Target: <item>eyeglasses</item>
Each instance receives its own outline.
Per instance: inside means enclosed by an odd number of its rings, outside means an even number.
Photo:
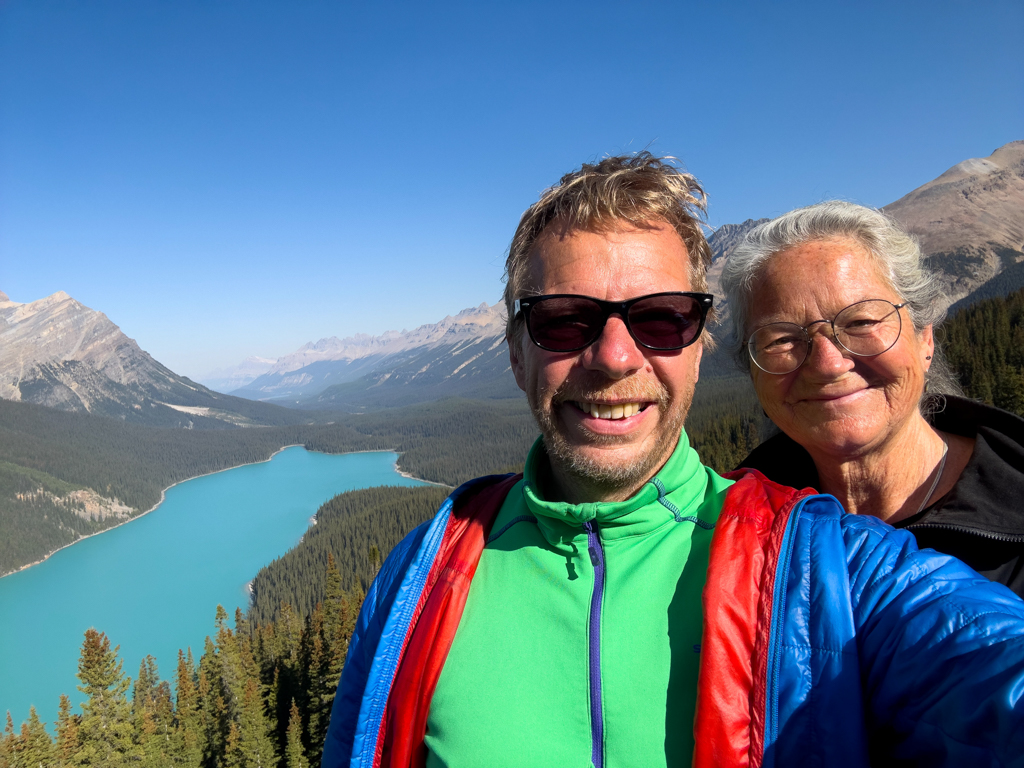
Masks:
[[[705,293],[665,292],[636,297],[622,302],[607,301],[586,296],[566,294],[545,295],[516,299],[514,306],[515,316],[522,312],[530,338],[540,348],[555,352],[574,352],[588,347],[600,337],[611,314],[620,315],[632,338],[642,347],[658,351],[679,350],[695,342],[703,329],[708,312],[713,303],[713,296]]]
[[[832,331],[832,337],[841,349],[860,357],[876,356],[890,349],[900,336],[902,322],[899,310],[908,303],[894,304],[885,300],[873,299],[855,303],[842,309],[831,321],[822,319],[804,326],[784,322],[772,323],[756,329],[747,341],[747,349],[751,359],[761,370],[773,374],[786,374],[797,370],[806,360],[812,344],[812,336],[807,330],[818,324],[828,323]]]

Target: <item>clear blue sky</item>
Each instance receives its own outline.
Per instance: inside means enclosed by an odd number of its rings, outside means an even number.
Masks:
[[[193,378],[253,354],[274,358],[325,336],[410,328],[500,296],[504,250],[523,209],[562,173],[605,154],[644,149],[679,157],[708,187],[712,225],[770,215],[833,196],[883,206],[968,157],[986,156],[1005,142],[1024,138],[1024,3],[1009,2],[604,3],[592,2],[357,3],[296,1],[0,0],[0,290],[25,303],[62,290],[107,315],[160,361]]]

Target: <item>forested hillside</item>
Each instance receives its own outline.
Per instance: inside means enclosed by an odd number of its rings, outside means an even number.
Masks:
[[[365,591],[385,557],[411,529],[434,516],[451,489],[445,487],[393,487],[363,489],[339,494],[321,506],[311,527],[297,546],[259,571],[252,583],[250,620],[258,624],[267,624],[279,618],[282,605],[287,604],[302,617],[308,616],[327,595],[326,575],[329,558],[337,562],[342,588],[349,591]]]
[[[765,437],[760,433],[766,421],[748,377],[737,372],[730,378],[702,380],[698,385],[685,427],[691,443],[700,456],[703,463],[719,472],[726,472],[735,468],[740,462]]]
[[[959,374],[961,384],[967,396],[1024,416],[1024,290],[1018,290],[1003,298],[988,299],[957,313],[944,326],[939,336],[951,367]]]

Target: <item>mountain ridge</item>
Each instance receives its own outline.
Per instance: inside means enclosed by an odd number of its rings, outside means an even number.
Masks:
[[[408,331],[388,331],[378,336],[360,333],[340,339],[336,335],[305,344],[295,352],[278,359],[274,366],[244,386],[232,391],[233,395],[258,399],[294,400],[310,396],[332,385],[347,383],[376,370],[390,361],[397,361],[412,350],[427,350],[446,345],[457,345],[460,341],[503,336],[505,324],[503,305],[482,303],[447,316],[436,323],[425,324]]]
[[[66,411],[90,413],[153,426],[195,428],[225,428],[234,426],[296,423],[298,417],[282,409],[220,394],[177,374],[154,359],[100,311],[89,308],[62,291],[28,303],[12,302],[5,293],[0,301],[0,398],[37,404]]]
[[[1014,141],[997,148],[988,158],[968,158],[881,209],[902,223],[919,241],[929,265],[940,273],[944,281],[947,305],[952,304],[976,291],[1009,267],[1024,260],[1024,141]]]

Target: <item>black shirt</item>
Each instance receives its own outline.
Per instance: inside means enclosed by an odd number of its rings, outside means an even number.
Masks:
[[[1024,419],[1005,411],[962,398],[947,396],[944,409],[929,420],[937,430],[977,439],[969,461],[952,489],[923,511],[894,524],[914,534],[919,546],[955,556],[989,579],[1006,585],[1024,598]],[[817,471],[809,454],[785,434],[778,434],[758,446],[739,466],[760,470],[770,479],[781,484],[799,488],[817,486]]]

